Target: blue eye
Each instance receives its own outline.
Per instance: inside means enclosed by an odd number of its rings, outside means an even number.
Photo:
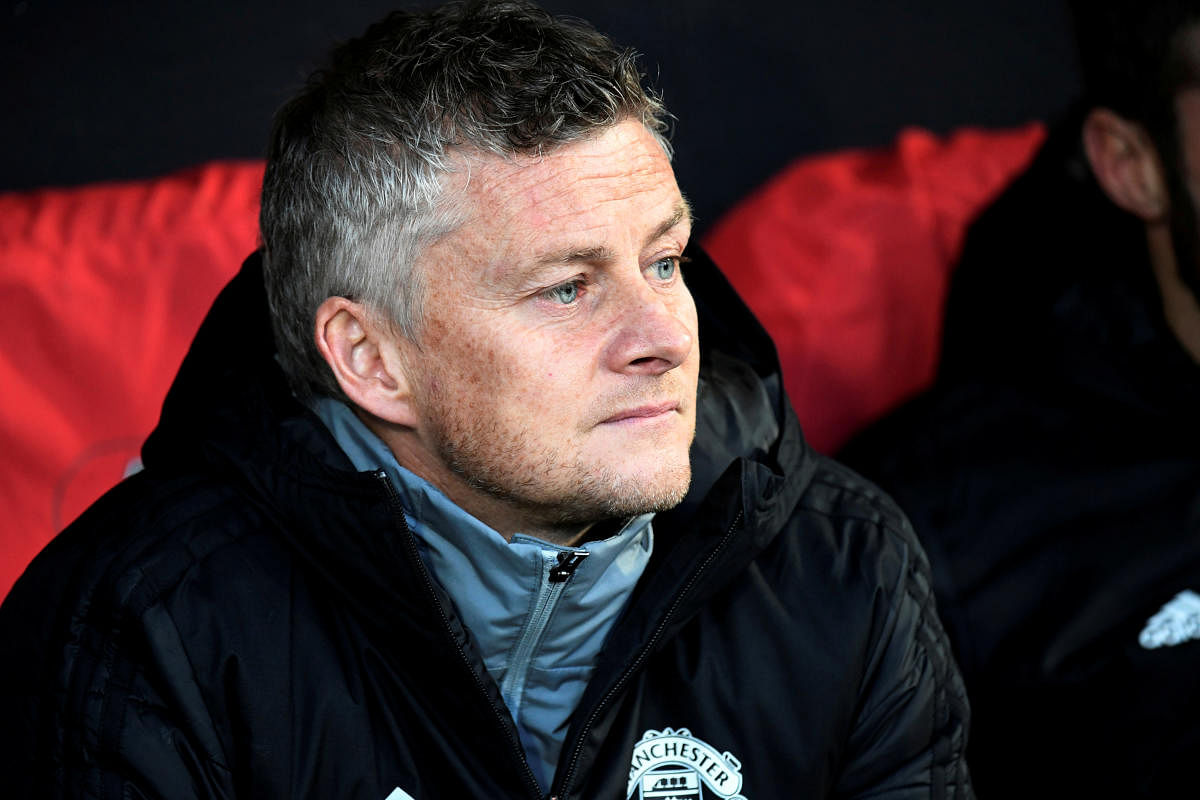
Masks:
[[[546,298],[553,301],[564,305],[568,305],[578,300],[580,287],[578,281],[571,281],[551,288],[546,290],[543,294]]]
[[[676,272],[678,259],[673,258],[663,258],[653,263],[650,268],[655,278],[665,281],[671,279]]]

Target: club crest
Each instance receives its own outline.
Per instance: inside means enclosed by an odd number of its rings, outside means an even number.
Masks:
[[[708,744],[692,736],[689,730],[667,728],[661,731],[647,730],[634,747],[627,790],[627,800],[697,800],[714,797],[730,800],[747,800],[740,793],[742,782],[740,761],[727,751],[719,752]]]

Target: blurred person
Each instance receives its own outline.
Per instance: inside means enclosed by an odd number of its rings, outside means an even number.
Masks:
[[[980,794],[993,797],[1175,797],[1195,794],[1192,759],[1200,749],[1200,373],[1200,256],[1196,204],[1200,181],[1200,2],[1102,0],[1074,8],[1086,91],[1082,106],[1054,128],[1034,162],[972,226],[947,299],[941,364],[933,388],[853,441],[841,456],[889,492],[910,517],[933,563],[937,600],[965,679],[974,714],[969,761]]]

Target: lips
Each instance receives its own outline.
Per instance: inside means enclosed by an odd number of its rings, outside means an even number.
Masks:
[[[657,418],[679,410],[679,401],[669,401],[661,403],[648,404],[622,410],[603,420],[604,424]]]

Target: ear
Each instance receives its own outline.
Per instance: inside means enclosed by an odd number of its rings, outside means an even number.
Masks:
[[[1106,108],[1095,108],[1086,116],[1082,131],[1084,148],[1093,172],[1102,189],[1115,204],[1148,223],[1165,222],[1169,209],[1169,198],[1163,166],[1149,134],[1143,126],[1127,119]]]
[[[315,326],[315,343],[348,398],[361,409],[383,420],[407,427],[415,427],[416,411],[410,389],[411,383],[396,337],[363,306],[344,297],[334,296],[326,299],[317,310]]]

